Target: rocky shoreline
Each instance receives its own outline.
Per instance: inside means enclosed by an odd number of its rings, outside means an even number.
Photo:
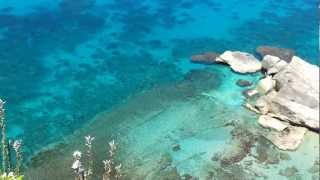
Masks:
[[[263,135],[281,150],[296,150],[303,140],[304,134],[309,130],[319,133],[319,67],[311,64],[295,55],[293,50],[281,48],[277,48],[268,46],[262,46],[257,48],[257,52],[263,59],[259,60],[253,55],[245,52],[235,51],[225,51],[222,55],[217,55],[217,53],[209,52],[198,55],[194,55],[191,61],[197,63],[207,64],[222,63],[229,65],[234,72],[243,74],[256,72],[260,71],[264,77],[257,83],[256,87],[247,90],[243,92],[246,98],[244,106],[255,113],[259,114],[258,123],[263,127],[271,130]],[[216,55],[208,57],[212,54]]]

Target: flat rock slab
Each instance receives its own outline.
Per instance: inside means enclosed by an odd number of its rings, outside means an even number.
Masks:
[[[236,51],[225,51],[223,54],[216,58],[216,61],[224,63],[229,64],[232,70],[239,73],[253,73],[261,70],[262,67],[261,62],[252,55],[248,53],[244,52]]]
[[[303,127],[291,127],[285,132],[279,132],[273,131],[266,135],[266,138],[269,140],[276,146],[280,149],[283,150],[290,150],[292,151],[297,149],[303,140],[304,136],[304,135],[307,131],[307,129]]]
[[[288,129],[288,125],[287,125],[283,122],[275,118],[271,117],[267,115],[261,115],[258,120],[258,123],[262,126],[266,128],[275,129],[273,130],[281,131],[285,130],[287,127]]]

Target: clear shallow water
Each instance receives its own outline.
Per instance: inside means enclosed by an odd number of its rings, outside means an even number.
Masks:
[[[56,1],[39,0],[30,2],[23,2],[16,0],[8,1],[0,0],[0,96],[7,101],[7,118],[9,122],[9,137],[24,139],[26,155],[28,156],[52,143],[58,142],[86,125],[100,112],[109,111],[116,105],[127,103],[127,99],[142,91],[159,86],[172,86],[184,79],[184,74],[193,69],[205,68],[204,66],[189,64],[190,55],[208,50],[222,52],[228,49],[253,52],[258,45],[270,45],[294,49],[300,56],[315,64],[318,60],[317,0],[265,1],[254,0],[250,1],[228,0],[222,2],[210,0],[198,1],[187,0],[155,1],[147,0],[138,2],[129,0],[113,1],[72,0]],[[237,109],[242,102],[240,88],[234,85],[235,81],[241,77],[255,80],[257,76],[239,76],[220,66],[213,68],[218,78],[219,87],[212,87],[218,97],[223,97],[222,104]],[[187,140],[184,144],[192,144],[193,140]]]

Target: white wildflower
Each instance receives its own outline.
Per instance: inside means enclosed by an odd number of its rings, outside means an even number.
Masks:
[[[77,150],[78,151],[74,151],[73,153],[73,157],[78,160],[81,158],[82,154],[81,152]]]
[[[13,144],[13,147],[16,152],[20,150],[22,144],[22,140],[15,140]]]
[[[93,137],[89,135],[87,136],[85,136],[85,144],[86,146],[90,146],[91,147],[93,140],[94,142],[95,137]]]

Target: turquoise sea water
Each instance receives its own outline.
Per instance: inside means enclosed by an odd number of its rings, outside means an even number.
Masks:
[[[27,158],[53,143],[64,141],[70,135],[96,120],[96,115],[102,112],[112,113],[114,108],[126,103],[137,94],[159,87],[171,87],[181,83],[191,70],[209,68],[207,66],[190,64],[190,55],[207,51],[213,51],[221,53],[226,50],[238,50],[255,53],[255,48],[260,45],[268,45],[293,49],[301,57],[314,64],[318,64],[318,8],[316,0],[247,0],[226,0],[222,1],[210,0],[143,0],[139,1],[129,0],[61,0],[57,1],[45,0],[22,1],[18,0],[0,0],[0,97],[6,101],[6,117],[8,121],[8,133],[10,138],[22,138],[25,146],[25,154]],[[173,158],[182,159],[200,151],[191,147],[195,145],[203,146],[203,151],[225,143],[230,136],[230,129],[216,134],[210,131],[205,135],[197,134],[210,123],[219,123],[224,116],[221,107],[227,107],[230,113],[234,110],[249,116],[244,109],[239,109],[243,100],[241,94],[242,88],[236,86],[235,82],[241,77],[253,81],[259,78],[259,75],[237,75],[224,66],[215,65],[209,69],[214,75],[215,83],[200,88],[214,91],[213,95],[204,94],[204,97],[212,97],[216,103],[209,105],[216,116],[217,122],[203,120],[193,132],[198,135],[179,142],[185,135],[170,137],[187,149]],[[128,139],[139,139],[149,145],[166,132],[188,126],[180,123],[192,123],[193,119],[184,121],[178,120],[188,118],[176,116],[177,114],[192,111],[191,105],[181,104],[182,109],[168,109],[165,115],[149,124],[144,124],[140,129],[132,128],[132,132],[127,133]],[[178,167],[184,171],[195,171],[197,163],[186,163],[185,167]],[[210,134],[215,137],[220,136],[220,141],[209,141]],[[118,132],[114,129],[110,134],[116,137]],[[157,133],[149,130],[159,129]],[[129,142],[126,147],[133,147]],[[190,101],[183,100],[186,104]]]

